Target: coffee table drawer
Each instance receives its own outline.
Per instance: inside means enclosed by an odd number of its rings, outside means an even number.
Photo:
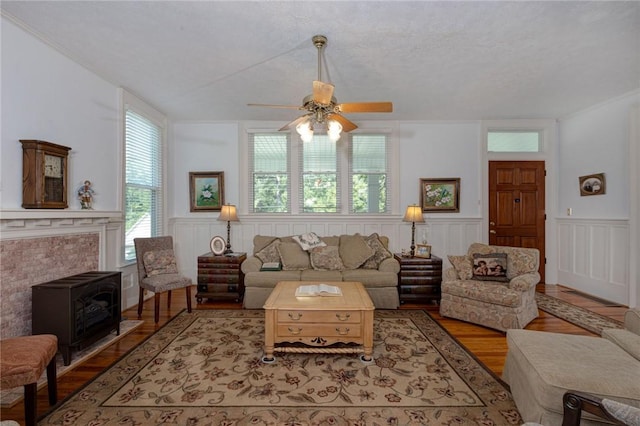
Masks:
[[[277,313],[277,319],[278,323],[290,322],[311,323],[315,324],[328,323],[333,323],[337,324],[342,323],[361,323],[361,311],[316,311],[294,310],[279,310]]]
[[[341,324],[307,324],[297,323],[295,324],[278,324],[277,329],[277,335],[279,338],[288,337],[314,337],[318,336],[329,337],[361,337],[361,325]]]

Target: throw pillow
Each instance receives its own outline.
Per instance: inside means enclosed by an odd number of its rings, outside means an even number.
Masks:
[[[332,245],[314,248],[310,252],[310,259],[313,269],[318,270],[341,270],[345,268],[339,254],[339,250],[338,246],[333,246]]]
[[[362,266],[363,269],[377,269],[382,261],[388,258],[392,258],[392,255],[386,248],[382,242],[381,242],[377,233],[374,233],[364,239],[366,243],[374,252],[373,256],[370,257]]]
[[[468,280],[472,278],[473,274],[473,265],[472,261],[468,256],[464,255],[463,256],[449,255],[448,259],[458,275],[459,279],[464,280]]]
[[[313,232],[309,232],[304,234],[293,236],[293,238],[300,246],[303,250],[307,251],[313,248],[326,246],[326,244],[322,241],[318,235]]]
[[[346,270],[347,269],[356,269],[366,262],[370,257],[374,255],[374,251],[366,242],[363,236],[359,234],[353,235],[341,235],[340,238],[339,253]]]
[[[178,272],[177,265],[173,249],[163,249],[165,250],[148,251],[143,254],[143,263],[147,276],[153,276],[163,274],[177,274]]]
[[[310,268],[309,254],[305,251],[296,243],[280,243],[277,247],[282,265],[282,270],[304,270]]]
[[[473,279],[485,281],[493,281],[508,282],[507,273],[507,253],[493,253],[487,254],[475,253],[473,256]]]
[[[280,240],[276,239],[268,245],[254,255],[258,258],[264,263],[276,262],[280,262],[280,255],[277,248],[280,244]]]

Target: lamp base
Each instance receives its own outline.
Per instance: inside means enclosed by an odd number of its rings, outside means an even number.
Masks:
[[[234,253],[232,249],[229,248],[225,250],[223,254],[228,255],[228,254],[232,254]]]

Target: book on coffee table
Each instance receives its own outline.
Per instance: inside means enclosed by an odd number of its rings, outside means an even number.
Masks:
[[[295,296],[299,297],[310,296],[341,296],[343,291],[338,287],[325,284],[319,284],[315,285],[301,285],[296,289]]]

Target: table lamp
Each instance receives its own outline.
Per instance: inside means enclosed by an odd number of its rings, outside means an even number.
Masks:
[[[412,222],[412,234],[410,250],[410,256],[414,258],[415,250],[415,222],[423,223],[425,222],[423,216],[422,210],[420,206],[414,204],[408,206],[403,219],[404,222]]]
[[[227,221],[227,236],[226,249],[223,254],[229,254],[233,253],[231,248],[230,237],[230,221],[239,222],[235,205],[230,204],[226,204],[221,207],[221,209],[218,220],[223,221]]]

